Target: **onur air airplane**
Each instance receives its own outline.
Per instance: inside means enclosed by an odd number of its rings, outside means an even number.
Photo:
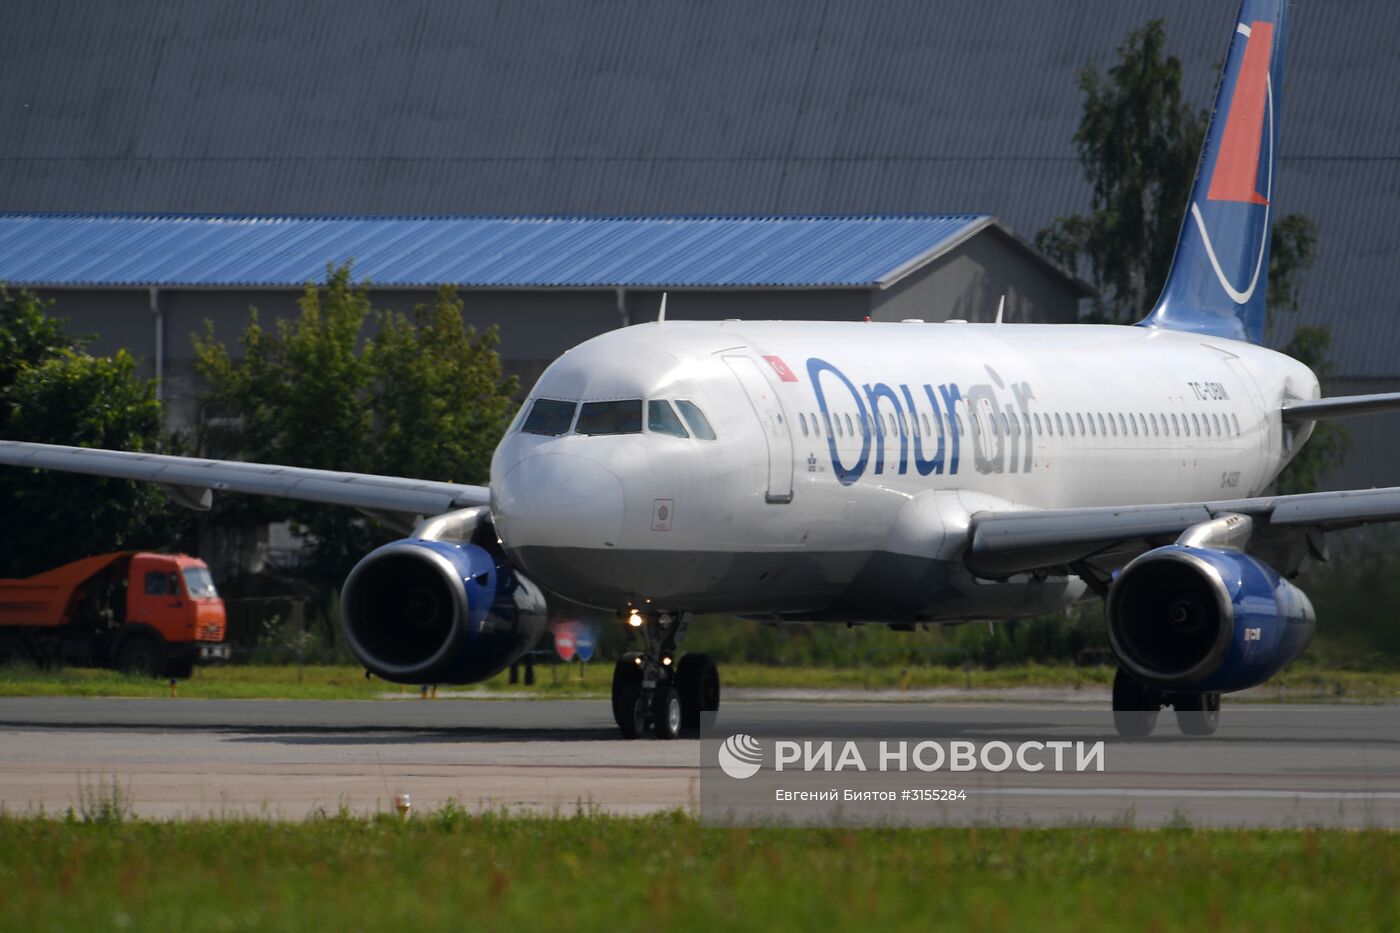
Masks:
[[[720,680],[711,658],[679,650],[694,613],[726,613],[768,620],[913,625],[1038,616],[1095,596],[1105,599],[1109,640],[1119,664],[1112,696],[1119,731],[1145,735],[1168,705],[1188,734],[1215,732],[1222,694],[1262,683],[1305,650],[1315,627],[1311,602],[1289,580],[1308,556],[1321,557],[1323,531],[1400,518],[1400,488],[1287,496],[1265,493],[1320,419],[1400,408],[1400,394],[1320,399],[1318,379],[1304,364],[1261,346],[1286,26],[1286,0],[1243,0],[1170,275],[1156,308],[1137,326],[660,321],[605,333],[566,353],[544,372],[493,455],[489,487],[296,468],[0,441],[0,463],[153,481],[186,506],[206,508],[215,490],[341,503],[413,529],[410,535],[367,554],[344,582],[342,626],[365,669],[400,683],[470,683],[493,676],[532,647],[545,629],[547,593],[616,613],[639,647],[616,662],[611,704],[622,735],[673,738],[719,704]]]

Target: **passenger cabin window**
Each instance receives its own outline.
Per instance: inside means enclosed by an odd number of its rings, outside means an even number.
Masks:
[[[582,405],[575,432],[584,435],[612,435],[642,433],[642,401],[638,399],[616,401],[588,402]]]
[[[568,432],[572,423],[578,402],[540,398],[535,401],[521,429],[523,433],[550,436],[558,436]]]
[[[650,432],[684,438],[690,437],[669,402],[662,400],[649,400],[647,404],[647,427]],[[806,434],[806,426],[804,421],[803,429]]]
[[[708,441],[716,440],[715,433],[710,423],[699,407],[689,400],[676,400],[675,404],[696,438]]]

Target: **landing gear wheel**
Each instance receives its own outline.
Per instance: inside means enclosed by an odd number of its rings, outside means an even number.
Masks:
[[[191,660],[184,660],[182,661],[173,661],[168,664],[166,672],[169,677],[179,680],[187,680],[192,677],[195,663]]]
[[[721,688],[717,667],[709,655],[692,653],[684,655],[679,663],[676,675],[676,686],[680,696],[682,716],[681,724],[686,733],[699,730],[702,712],[716,712],[719,708]]]
[[[1183,694],[1175,696],[1173,704],[1178,725],[1183,734],[1194,736],[1207,736],[1215,734],[1219,725],[1221,701],[1219,692],[1204,694]]]
[[[628,688],[634,688],[640,697],[643,674],[640,652],[629,652],[623,654],[615,663],[611,693],[614,720],[626,738],[636,738],[642,731],[641,727],[629,726],[636,719],[631,704],[624,699],[624,694]]]
[[[1116,671],[1112,689],[1112,706],[1115,729],[1122,737],[1143,737],[1151,734],[1155,726],[1161,706],[1160,696],[1156,690],[1141,683],[1121,668]]]
[[[145,637],[134,637],[126,641],[119,650],[116,660],[118,670],[124,673],[141,676],[158,676],[163,672],[165,664],[161,647],[152,639]]]
[[[660,684],[654,689],[652,704],[652,726],[654,737],[663,740],[673,740],[679,736],[682,725],[682,703],[676,688],[670,684]]]
[[[637,739],[646,731],[648,707],[640,685],[626,685],[614,699],[614,706],[618,725],[624,739]]]
[[[25,643],[21,638],[13,636],[0,636],[0,666],[24,663],[31,661],[31,655]]]

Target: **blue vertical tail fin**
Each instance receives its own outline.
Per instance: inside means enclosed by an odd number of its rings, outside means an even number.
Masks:
[[[1140,324],[1261,343],[1265,327],[1268,266],[1285,45],[1288,0],[1242,0],[1169,276],[1155,308]]]

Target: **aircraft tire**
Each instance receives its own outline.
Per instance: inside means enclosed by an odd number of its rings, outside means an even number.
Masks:
[[[654,689],[651,708],[653,736],[661,740],[674,740],[679,736],[682,728],[682,705],[679,693],[672,684],[660,684]]]
[[[615,722],[626,736],[628,729],[627,723],[632,717],[632,710],[623,703],[622,694],[628,686],[636,687],[640,693],[642,678],[642,667],[636,661],[642,656],[636,652],[628,652],[619,657],[614,668],[611,692],[612,707]]]
[[[682,707],[682,728],[687,732],[699,731],[702,713],[718,711],[720,705],[721,685],[717,666],[708,654],[690,653],[681,657],[676,674],[676,686],[680,695]]]
[[[1208,693],[1204,694],[1180,694],[1175,697],[1173,704],[1178,726],[1183,734],[1193,736],[1211,736],[1217,731],[1220,719],[1221,698],[1219,693]]]
[[[614,700],[614,706],[619,728],[624,739],[637,739],[646,731],[648,708],[641,686],[629,684],[624,686]]]
[[[1155,727],[1161,706],[1157,691],[1139,682],[1120,667],[1115,674],[1112,690],[1112,705],[1115,730],[1122,737],[1144,737],[1151,734]]]

